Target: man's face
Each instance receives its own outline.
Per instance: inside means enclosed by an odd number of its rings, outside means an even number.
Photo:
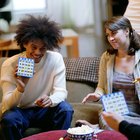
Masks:
[[[26,44],[24,44],[24,46],[26,49],[26,54],[27,58],[31,58],[34,59],[35,63],[39,63],[42,58],[44,55],[47,49],[45,46],[45,45],[42,41],[38,39],[39,40],[34,40],[30,41]]]

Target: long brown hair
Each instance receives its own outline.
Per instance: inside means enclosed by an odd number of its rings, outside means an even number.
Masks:
[[[136,53],[134,52],[140,49],[140,36],[132,27],[131,23],[130,23],[129,19],[125,18],[127,17],[119,16],[115,16],[117,17],[112,17],[110,20],[106,21],[104,26],[106,31],[106,29],[108,29],[112,31],[116,31],[120,29],[124,30],[129,29],[129,33],[130,45],[128,49],[128,53],[129,55],[133,55]],[[107,50],[108,53],[111,54],[115,54],[119,51],[111,47],[110,46]]]

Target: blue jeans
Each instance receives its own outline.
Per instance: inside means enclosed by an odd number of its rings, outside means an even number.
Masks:
[[[23,109],[16,107],[4,113],[1,121],[0,124],[2,128],[2,133],[4,134],[5,140],[19,140],[24,137],[23,136],[24,131],[29,127],[39,127],[46,131],[59,129],[60,130],[67,129],[70,127],[72,119],[73,111],[72,106],[68,103],[64,101],[54,107],[45,108],[35,107],[24,109]]]

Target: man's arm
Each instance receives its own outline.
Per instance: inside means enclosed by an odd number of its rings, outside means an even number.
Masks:
[[[67,97],[68,91],[67,93],[66,86],[66,72],[65,63],[64,65],[63,57],[58,53],[57,53],[54,58],[56,59],[54,60],[53,60],[55,64],[54,63],[54,68],[52,72],[54,75],[53,90],[50,96],[51,102],[52,100],[52,105],[50,106],[56,106],[58,104],[62,101],[64,101]]]
[[[115,113],[109,112],[102,112],[102,115],[104,119],[110,127],[117,131],[118,131],[127,136],[129,140],[140,140],[140,125],[131,124],[126,121],[125,121],[123,117]]]
[[[120,122],[119,127],[119,131],[125,135],[130,139],[128,140],[140,140],[140,126],[138,125],[128,123],[128,122],[124,120]]]

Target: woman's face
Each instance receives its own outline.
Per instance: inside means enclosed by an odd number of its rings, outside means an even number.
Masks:
[[[108,40],[110,44],[114,49],[127,48],[128,48],[129,44],[129,30],[125,29],[127,30],[124,30],[120,29],[116,31],[112,31],[108,29],[106,29],[106,35]]]
[[[25,43],[24,46],[26,50],[26,54],[27,58],[31,58],[34,59],[35,63],[39,63],[42,58],[44,55],[47,49],[45,46],[45,45],[42,41],[38,39],[38,40],[29,41],[26,45]]]

